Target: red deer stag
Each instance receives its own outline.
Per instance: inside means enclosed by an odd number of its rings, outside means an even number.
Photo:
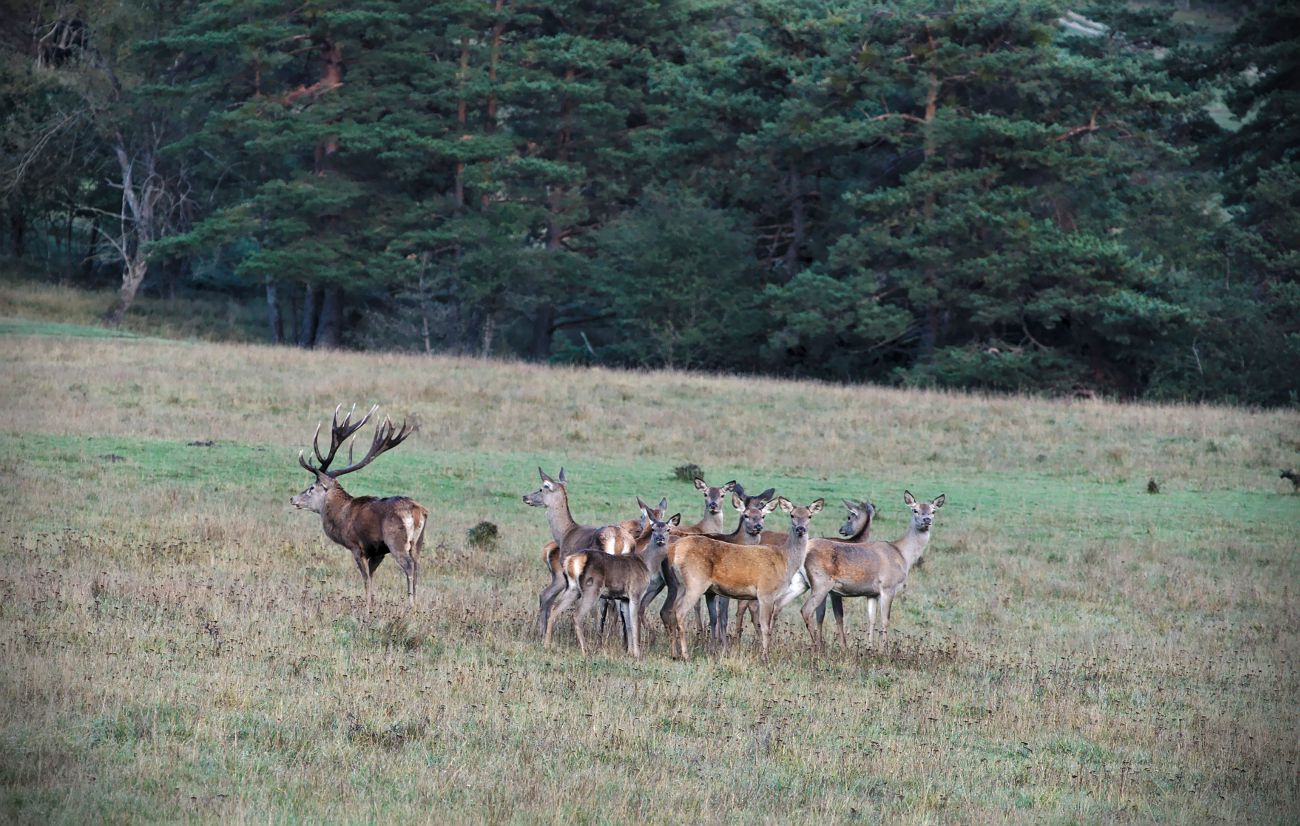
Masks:
[[[821,620],[814,625],[813,614],[830,593],[834,597],[868,597],[869,645],[874,645],[877,602],[879,606],[883,647],[888,641],[888,623],[893,599],[905,588],[909,572],[915,566],[927,547],[936,511],[946,503],[946,495],[941,495],[931,502],[918,502],[909,491],[904,491],[904,501],[913,513],[907,533],[897,541],[869,541],[862,543],[846,543],[823,540],[812,541],[805,564],[806,583],[795,583],[812,591],[802,607],[801,613],[816,649],[822,649]],[[841,644],[848,647],[843,621],[842,605],[836,606],[833,600]]]
[[[387,417],[376,427],[370,448],[361,460],[339,469],[329,469],[339,448],[368,421],[377,409],[377,404],[358,421],[352,422],[355,406],[340,423],[337,417],[339,405],[332,416],[330,449],[322,455],[318,442],[321,424],[317,426],[313,439],[313,451],[319,466],[313,466],[300,450],[299,464],[315,477],[315,482],[289,501],[296,507],[321,514],[324,532],[331,540],[351,550],[364,582],[367,620],[373,608],[372,581],[373,573],[385,556],[391,553],[406,576],[409,609],[414,607],[418,560],[429,510],[407,497],[353,497],[344,490],[336,478],[363,468],[381,454],[398,446],[417,430],[405,422],[397,429]]]
[[[541,483],[538,490],[522,497],[525,504],[544,508],[556,549],[547,555],[548,568],[552,574],[552,582],[539,594],[539,610],[536,626],[537,635],[543,636],[554,600],[565,587],[566,582],[560,562],[570,554],[579,550],[596,549],[612,555],[624,555],[633,552],[635,537],[622,525],[590,526],[579,525],[572,517],[568,503],[566,473],[562,467],[557,478],[552,478],[538,467]]]
[[[567,587],[548,618],[544,638],[544,645],[549,646],[555,619],[582,597],[573,621],[580,648],[585,655],[587,648],[582,628],[586,618],[600,598],[618,601],[626,632],[627,651],[635,658],[640,659],[641,599],[652,573],[658,570],[667,552],[671,531],[680,524],[680,513],[664,519],[661,511],[648,511],[648,526],[644,543],[631,555],[613,555],[597,550],[583,550],[565,556],[563,567]]]
[[[678,653],[683,660],[689,658],[686,636],[681,630],[688,608],[710,589],[726,597],[757,599],[759,606],[760,645],[763,657],[767,657],[773,623],[777,612],[790,599],[791,583],[803,565],[808,547],[808,528],[811,518],[822,509],[824,502],[819,498],[806,507],[796,506],[784,497],[777,497],[776,504],[791,517],[791,528],[784,546],[761,545],[741,546],[705,537],[684,536],[669,548],[668,561],[678,589],[675,607]]]

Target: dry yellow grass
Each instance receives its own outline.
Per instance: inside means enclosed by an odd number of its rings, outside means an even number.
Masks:
[[[1276,473],[1300,451],[1300,418],[1294,412],[998,398],[698,375],[639,374],[439,358],[308,352],[241,345],[0,335],[4,568],[0,576],[1,818],[20,821],[287,820],[498,822],[877,820],[912,822],[1293,820],[1298,791],[1296,540],[1300,501]],[[781,615],[771,667],[762,665],[748,644],[685,664],[667,660],[661,632],[641,665],[612,648],[583,660],[566,628],[550,653],[529,638],[546,526],[518,497],[535,487],[535,465],[568,466],[576,516],[592,520],[627,516],[635,497],[667,496],[693,520],[700,502],[670,468],[684,462],[798,499],[871,496],[881,507],[877,535],[902,533],[901,488],[929,497],[948,493],[925,564],[896,608],[891,653],[865,651],[862,604],[848,601],[853,650],[813,658],[795,609]],[[325,541],[315,516],[291,511],[286,499],[307,481],[294,458],[322,414],[351,399],[420,417],[422,434],[345,483],[356,493],[410,493],[433,511],[416,612],[402,615],[402,575],[388,563],[376,575],[377,621],[358,623],[361,586],[347,552]],[[464,531],[484,518],[502,529],[496,549],[471,551]],[[829,534],[842,516],[835,510],[813,522]]]

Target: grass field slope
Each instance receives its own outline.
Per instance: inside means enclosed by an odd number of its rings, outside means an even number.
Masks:
[[[1277,472],[1300,461],[1300,414],[1275,411],[978,396],[701,375],[565,369],[454,358],[315,352],[239,344],[93,335],[93,327],[0,319],[0,554],[0,821],[26,823],[172,821],[327,822],[1054,822],[1295,822],[1300,791],[1300,699],[1297,695],[1300,498]],[[899,537],[907,527],[904,488],[927,500],[946,493],[925,560],[894,607],[889,651],[868,649],[863,600],[846,600],[851,647],[813,656],[795,603],[779,616],[770,664],[759,660],[749,630],[739,645],[682,663],[670,659],[655,605],[643,663],[630,660],[615,642],[582,658],[566,618],[547,652],[531,636],[548,527],[519,497],[537,487],[536,467],[565,468],[575,517],[602,524],[634,516],[636,495],[698,520],[702,499],[672,468],[697,462],[713,485],[734,477],[754,492],[770,486],[799,504],[827,497],[813,534],[832,535],[842,520],[841,497],[877,503],[876,538]],[[431,510],[415,611],[405,612],[405,578],[390,560],[376,572],[376,618],[361,622],[362,584],[348,552],[325,539],[317,516],[290,508],[289,497],[309,483],[295,456],[339,401],[419,418],[420,434],[343,482],[352,494],[409,494]],[[466,530],[485,519],[500,526],[496,544],[470,545]]]

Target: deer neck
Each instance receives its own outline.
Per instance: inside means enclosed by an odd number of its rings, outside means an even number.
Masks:
[[[703,534],[712,534],[721,533],[724,529],[723,516],[721,512],[715,514],[709,512],[706,504],[703,517],[698,524],[699,531]]]
[[[321,510],[322,523],[324,531],[333,541],[340,542],[343,530],[349,521],[348,516],[353,498],[338,484],[327,492],[324,504]]]
[[[666,556],[668,548],[667,544],[660,546],[652,544],[648,544],[644,550],[639,554],[640,559],[652,576],[660,569]]]
[[[560,502],[553,506],[548,506],[546,510],[547,519],[554,540],[563,547],[565,537],[578,527],[570,512],[566,492],[561,497]]]
[[[834,538],[833,541],[854,544],[861,544],[867,542],[869,538],[871,521],[867,520],[863,524],[852,536],[844,538]]]
[[[914,525],[910,525],[907,534],[901,539],[894,543],[903,559],[905,569],[909,571],[922,556],[929,542],[931,531],[920,531]]]
[[[789,583],[804,565],[808,549],[809,537],[807,533],[802,536],[797,536],[795,531],[791,530],[788,534],[786,543],[783,551],[786,562],[786,569],[785,582]]]

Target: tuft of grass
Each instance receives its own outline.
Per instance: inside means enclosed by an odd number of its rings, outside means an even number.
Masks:
[[[699,465],[692,463],[689,463],[677,466],[673,469],[673,478],[680,481],[693,483],[695,479],[702,479],[705,477],[703,469]]]
[[[497,525],[489,521],[484,520],[477,523],[466,531],[466,540],[470,547],[482,551],[490,551],[496,548],[499,531]]]

